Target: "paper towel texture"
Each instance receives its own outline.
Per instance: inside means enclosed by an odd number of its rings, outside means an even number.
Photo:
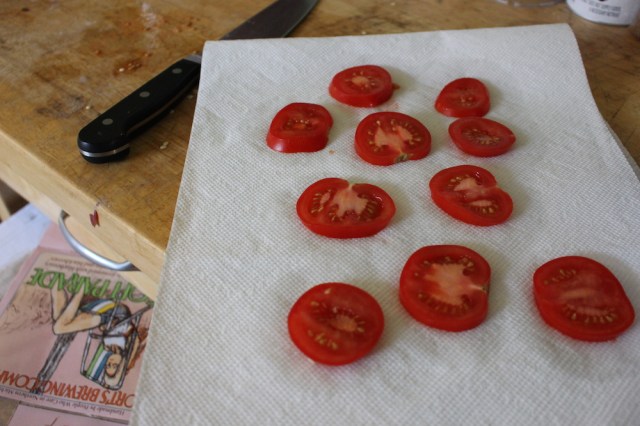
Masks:
[[[567,255],[588,256],[606,265],[620,280],[636,309],[640,304],[640,184],[594,104],[574,36],[566,24],[509,28],[330,38],[207,42],[205,49],[197,107],[158,300],[132,420],[132,424],[332,424],[629,424],[640,417],[640,327],[635,325],[613,343],[589,344],[565,337],[542,323],[532,299],[532,275],[536,268],[552,258]],[[406,259],[419,247],[435,244],[461,244],[481,253],[493,267],[488,320],[471,332],[449,333],[425,327],[409,317],[398,301],[398,280]],[[311,286],[330,281],[348,282],[366,290],[378,300],[385,313],[386,329],[373,354],[353,364],[336,368],[311,363],[290,342],[285,319],[294,301]],[[294,207],[298,197],[308,185],[326,176],[379,185],[394,198],[398,212],[388,228],[373,238],[335,241],[312,234],[299,221]],[[453,119],[438,114],[432,104],[445,83],[463,76],[477,77],[487,84],[493,104],[487,118],[505,123],[518,137],[512,151],[495,158],[473,158],[459,151],[450,141],[446,130]],[[439,169],[469,163],[488,169],[514,200],[514,215],[503,225],[482,229],[453,220],[429,201],[428,182]],[[369,113],[384,110],[404,112],[422,121],[432,133],[432,152],[426,159],[384,167],[374,166],[359,160],[352,145],[356,124]],[[327,148],[311,154],[280,154],[265,145],[266,130],[276,112],[291,101],[323,104],[335,119]],[[333,75],[346,67],[372,63],[388,68],[399,87],[389,101],[376,108],[354,108],[334,102],[326,90]]]

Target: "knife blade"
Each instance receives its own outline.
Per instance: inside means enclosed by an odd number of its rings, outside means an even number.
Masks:
[[[103,163],[122,160],[129,154],[131,142],[138,134],[150,127],[160,119],[196,85],[200,78],[201,55],[193,54],[179,60],[90,122],[78,132],[77,144],[83,158],[92,163]],[[314,7],[318,0],[277,0],[239,26],[222,36],[220,40],[270,38],[286,37],[308,14]]]

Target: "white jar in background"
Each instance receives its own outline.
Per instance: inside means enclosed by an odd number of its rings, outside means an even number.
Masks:
[[[640,9],[640,0],[567,0],[567,4],[572,11],[577,15],[594,22],[616,25],[630,25],[634,20]]]

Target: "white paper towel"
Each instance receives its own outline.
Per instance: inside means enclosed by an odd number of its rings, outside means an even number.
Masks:
[[[205,48],[197,108],[159,295],[132,420],[133,424],[350,424],[631,424],[640,417],[640,328],[637,324],[614,342],[593,344],[572,340],[543,324],[532,298],[532,273],[551,258],[571,254],[588,256],[608,266],[621,282],[635,307],[640,306],[640,184],[593,102],[574,35],[566,24],[509,28],[330,38],[207,42]],[[401,307],[397,295],[399,275],[408,257],[420,247],[433,244],[462,244],[481,253],[493,268],[488,319],[480,327],[463,333],[446,333],[417,324]],[[387,321],[383,337],[372,354],[356,363],[336,368],[311,363],[295,348],[288,337],[286,317],[294,301],[312,285],[332,281],[348,282],[369,291],[381,304]],[[326,176],[379,185],[394,198],[398,212],[388,228],[371,239],[335,240],[313,235],[297,220],[295,201],[308,185]],[[433,103],[444,84],[463,76],[477,77],[487,84],[493,103],[488,117],[508,125],[519,138],[510,153],[486,160],[463,155],[450,141],[446,132],[451,119],[436,113]],[[513,216],[502,226],[479,228],[449,218],[430,201],[427,182],[438,170],[467,162],[490,170],[516,203]],[[422,160],[382,168],[361,161],[353,150],[353,136],[358,122],[369,113],[382,110],[400,111],[420,119],[433,136],[432,154]],[[323,104],[336,120],[326,149],[317,153],[285,155],[268,149],[264,140],[271,119],[280,108],[293,101]],[[330,98],[327,88],[334,73],[359,64],[376,64],[388,68],[399,88],[388,103],[373,109],[347,107]]]

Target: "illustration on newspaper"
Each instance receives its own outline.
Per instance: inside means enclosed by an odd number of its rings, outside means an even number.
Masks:
[[[54,249],[41,245],[23,265],[0,305],[0,396],[25,402],[30,405],[114,420],[128,421],[135,398],[135,390],[152,314],[153,302],[117,273],[95,265],[74,253]]]

